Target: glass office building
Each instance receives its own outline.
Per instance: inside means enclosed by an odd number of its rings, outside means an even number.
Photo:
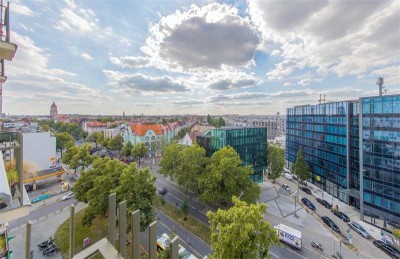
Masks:
[[[400,95],[386,95],[383,96],[360,98],[360,123],[362,123],[362,128],[360,128],[360,145],[363,149],[360,153],[360,167],[362,187],[362,200],[363,198],[362,210],[363,214],[375,220],[376,218],[392,225],[396,223],[400,224]]]
[[[263,173],[267,166],[267,131],[265,127],[226,127],[224,128],[212,129],[205,132],[202,136],[198,136],[197,139],[198,144],[206,149],[207,156],[211,156],[216,151],[225,146],[231,146],[237,151],[244,165],[248,165],[252,166],[254,170],[254,174],[250,176],[253,181],[258,182],[263,182]]]
[[[375,219],[380,219],[383,227],[388,223],[399,222],[400,214],[400,95],[387,95],[383,96],[358,98],[359,100],[299,106],[287,109],[287,129],[285,159],[288,170],[295,161],[299,146],[303,147],[305,159],[309,170],[312,175],[311,182],[341,200],[359,209],[362,219],[366,215],[374,219],[372,224],[376,224]]]

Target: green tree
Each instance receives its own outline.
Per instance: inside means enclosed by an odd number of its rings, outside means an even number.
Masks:
[[[64,155],[62,159],[62,162],[67,165],[76,172],[77,168],[80,166],[79,163],[78,157],[79,149],[81,149],[77,146],[72,146],[68,148]]]
[[[60,133],[56,133],[55,135],[56,139],[56,150],[60,152],[61,154],[61,159],[63,155],[63,150],[66,148],[68,148],[74,145],[75,141],[73,137],[68,133],[64,132]]]
[[[110,146],[111,150],[118,150],[119,152],[120,153],[123,147],[123,139],[121,135],[119,135],[115,136],[115,137],[111,139]]]
[[[284,169],[284,150],[278,147],[275,147],[271,145],[269,146],[268,147],[268,157],[269,177],[274,183],[276,179],[277,179],[282,176]]]
[[[208,160],[205,149],[196,144],[189,147],[183,149],[179,154],[179,163],[176,167],[176,179],[178,184],[185,188],[186,191],[199,192],[199,179],[203,174],[205,172]]]
[[[117,160],[108,158],[97,158],[93,164],[93,167],[79,178],[72,190],[76,193],[78,201],[87,201],[88,206],[83,219],[84,224],[90,225],[94,218],[98,216],[106,216],[108,208],[108,196],[115,191],[115,189],[119,186],[122,173],[129,166]],[[91,179],[82,178],[89,172]],[[86,194],[82,195],[84,190],[88,190]],[[118,197],[118,201],[122,201],[122,197]],[[86,183],[90,186],[85,186]]]
[[[144,143],[138,143],[134,145],[132,149],[132,156],[138,159],[138,163],[140,167],[140,162],[141,158],[142,158],[148,153],[148,149]]]
[[[253,169],[248,166],[242,166],[242,162],[237,152],[231,146],[222,148],[213,154],[204,174],[200,177],[199,182],[202,193],[200,198],[204,202],[211,202],[215,203],[217,202],[226,203],[230,201],[232,196],[234,195],[238,196],[242,194],[242,199],[250,203],[255,203],[258,199],[260,192],[260,187],[249,178],[249,175],[253,173]]]
[[[297,153],[296,161],[294,165],[294,169],[291,170],[297,175],[299,181],[303,182],[304,181],[310,178],[311,176],[310,172],[308,171],[306,162],[304,158],[303,151],[302,147],[300,147]]]
[[[122,150],[122,155],[126,157],[128,157],[132,155],[132,150],[133,146],[131,142],[129,140],[126,145],[125,143],[125,145]]]
[[[96,147],[104,141],[104,134],[101,132],[95,132],[88,135],[87,140],[87,141],[91,141],[95,142],[95,145]]]
[[[225,211],[220,209],[216,212],[206,212],[210,222],[211,234],[211,246],[214,252],[211,256],[212,258],[233,259],[260,258],[269,258],[269,247],[278,243],[279,239],[275,230],[268,222],[264,220],[264,215],[267,211],[267,207],[264,203],[254,204],[249,204],[232,196],[234,206]]]
[[[91,164],[93,158],[90,154],[91,148],[91,146],[87,144],[80,146],[71,146],[71,147],[67,149],[63,158],[62,159],[63,163],[67,164],[70,168],[75,170],[75,174],[77,169],[81,166],[83,170]]]
[[[181,207],[181,209],[184,215],[184,220],[188,219],[187,218],[187,216],[189,212],[190,208],[188,203],[188,199],[187,195],[186,195]]]
[[[101,142],[101,144],[102,146],[108,149],[110,149],[111,141],[111,139],[107,138],[105,139]]]
[[[160,173],[167,177],[174,178],[177,176],[177,169],[180,165],[180,161],[181,153],[186,147],[187,146],[177,144],[175,143],[171,143],[164,148],[163,153],[162,159],[161,159],[160,163],[162,166],[160,170],[159,171]]]
[[[138,169],[135,163],[131,163],[128,167],[124,169],[120,179],[119,186],[115,190],[117,194],[118,199],[125,200],[127,201],[127,212],[130,216],[132,212],[139,209],[141,213],[140,222],[141,230],[144,231],[153,220],[154,222],[154,215],[153,206],[156,196],[156,188],[155,183],[156,177],[152,176],[148,168],[144,169]],[[131,222],[130,220],[127,222]]]

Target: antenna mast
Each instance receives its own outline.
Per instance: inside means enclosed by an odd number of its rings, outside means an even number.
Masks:
[[[379,96],[382,96],[382,91],[384,87],[383,86],[383,77],[378,77],[376,84],[377,84],[379,88],[378,87],[379,91]]]

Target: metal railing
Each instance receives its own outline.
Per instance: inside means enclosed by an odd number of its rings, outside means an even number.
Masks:
[[[9,8],[10,5],[8,1],[6,6],[3,4],[3,0],[1,0],[0,9],[0,36],[2,41],[5,41],[10,42],[10,33]]]

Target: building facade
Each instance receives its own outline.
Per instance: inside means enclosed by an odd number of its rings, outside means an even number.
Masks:
[[[400,95],[387,95],[383,96],[360,98],[360,115],[359,115],[361,127],[359,132],[360,152],[360,180],[362,184],[361,195],[363,201],[361,211],[366,215],[378,216],[389,223],[394,222],[400,223]]]
[[[359,209],[362,219],[367,214],[380,219],[384,222],[398,220],[400,215],[400,95],[384,95],[386,96],[367,97],[352,101],[348,101],[299,106],[287,109],[287,128],[285,157],[286,161],[286,168],[290,169],[295,162],[298,149],[302,146],[309,171],[312,175],[310,181],[335,197]]]
[[[197,137],[198,144],[206,149],[206,153],[209,157],[216,151],[226,146],[231,146],[237,151],[244,165],[248,165],[253,167],[254,171],[253,175],[250,176],[254,182],[263,182],[263,173],[267,166],[267,132],[266,128],[260,127],[226,127],[224,128],[212,129],[207,131],[202,135]]]

